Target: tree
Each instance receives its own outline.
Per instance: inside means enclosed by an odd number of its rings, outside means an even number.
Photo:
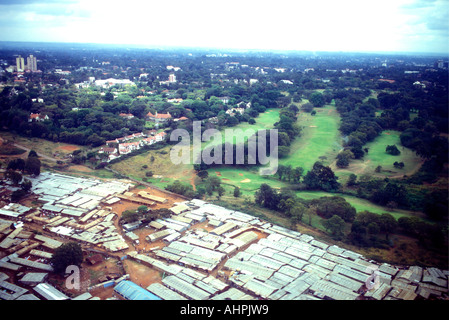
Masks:
[[[341,152],[337,155],[337,159],[336,164],[339,168],[344,168],[348,166],[349,164],[350,159],[354,159],[355,157],[352,151],[347,149]]]
[[[19,158],[17,159],[11,160],[8,164],[7,169],[10,170],[16,170],[23,171],[25,167],[25,160]]]
[[[438,221],[447,218],[448,210],[449,197],[448,196],[447,190],[436,190],[429,193],[426,197],[424,201],[424,211],[430,218]]]
[[[277,209],[278,204],[279,202],[279,198],[275,190],[271,188],[268,184],[262,183],[259,189],[259,190],[256,191],[255,196],[255,202],[260,205],[267,208],[272,209]]]
[[[201,179],[203,182],[207,177],[208,179],[208,175],[209,175],[207,170],[199,170],[197,174]]]
[[[314,106],[310,103],[306,103],[302,105],[301,108],[304,112],[309,113],[313,111]]]
[[[225,193],[225,189],[221,186],[220,185],[217,189],[217,193],[218,193],[217,197],[218,201]]]
[[[382,205],[386,205],[388,202],[392,201],[396,202],[400,206],[404,206],[408,204],[408,194],[406,189],[404,186],[394,182],[389,182],[381,189],[376,191],[372,196],[372,201],[373,201]]]
[[[26,161],[25,162],[25,167],[24,169],[28,174],[38,176],[40,173],[41,162],[40,161],[37,157],[28,157]]]
[[[139,220],[139,213],[138,215],[137,211],[127,210],[122,213],[121,219],[124,223],[128,223],[135,222]]]
[[[13,191],[11,195],[11,202],[16,203],[20,201],[27,193],[25,190],[21,189],[16,189],[18,190]]]
[[[83,254],[81,246],[77,243],[73,242],[69,242],[62,245],[54,251],[52,258],[50,260],[51,265],[53,266],[54,272],[59,273],[65,272],[66,268],[71,265],[80,266],[83,260]]]
[[[141,206],[140,205],[137,209],[137,212],[142,215],[148,212],[148,207],[144,205]]]
[[[353,186],[357,184],[356,179],[357,181],[357,175],[356,175],[353,173],[352,172],[349,176],[348,180],[346,184],[348,186]]]
[[[24,179],[24,180],[21,184],[22,191],[23,189],[25,192],[29,192],[31,190],[32,186],[32,182],[30,180],[26,179]]]
[[[28,157],[38,157],[37,153],[35,152],[37,151],[31,150],[30,149],[30,153],[29,151]]]
[[[240,197],[241,193],[240,188],[236,186],[234,189],[233,194],[233,196],[237,198],[238,197]]]
[[[18,185],[22,180],[22,174],[19,173],[19,172],[12,170],[7,170],[6,175],[6,177],[12,181],[14,185]]]
[[[317,214],[326,219],[330,218],[332,215],[336,215],[342,218],[346,222],[353,222],[356,216],[356,212],[355,208],[342,197],[335,196],[333,197],[322,197],[318,199],[313,200],[314,205],[316,205],[316,210]]]
[[[300,223],[307,209],[306,208],[302,203],[296,202],[295,203],[290,209],[290,218],[293,223]]]
[[[153,175],[153,171],[146,171],[145,176],[148,177],[152,177]]]
[[[385,233],[386,237],[386,240],[388,240],[388,236],[396,230],[398,226],[398,222],[396,220],[391,214],[385,213],[379,217],[379,221],[378,223],[380,227],[380,231]]]
[[[313,104],[314,107],[320,107],[324,106],[325,102],[324,95],[319,92],[314,92],[310,97],[309,101]]]
[[[344,220],[340,217],[336,215],[333,215],[332,217],[328,219],[324,219],[321,221],[322,225],[327,229],[325,230],[330,231],[330,232],[333,237],[340,240],[343,234],[343,230],[345,226],[345,224]]]
[[[393,164],[395,168],[399,169],[403,169],[405,165],[404,164],[403,162],[396,162],[398,161],[394,162],[394,164]]]
[[[301,167],[294,167],[296,168],[292,169],[292,177],[293,183],[299,183],[302,176],[304,172],[304,169]]]
[[[315,162],[313,168],[306,175],[303,180],[304,184],[305,184],[307,189],[314,190],[320,189],[331,192],[337,191],[341,185],[337,181],[338,179],[333,172],[330,167],[324,166],[319,162]]]
[[[387,153],[391,155],[395,155],[395,156],[400,154],[400,152],[396,145],[388,145],[386,148],[386,153]]]

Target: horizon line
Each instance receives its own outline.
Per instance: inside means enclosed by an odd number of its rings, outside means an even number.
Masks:
[[[241,52],[261,52],[268,53],[266,52],[283,53],[309,53],[313,54],[320,53],[329,53],[342,54],[346,53],[357,54],[372,54],[395,55],[401,55],[442,56],[449,57],[449,52],[432,52],[410,51],[380,51],[334,50],[322,50],[300,49],[282,49],[278,48],[274,49],[250,48],[215,47],[199,46],[181,46],[167,45],[145,44],[119,43],[106,43],[84,42],[74,42],[52,41],[26,41],[4,40],[0,40],[0,43],[29,44],[56,45],[100,46],[111,47],[130,47],[144,49],[154,49],[165,50],[169,49],[174,50],[186,50],[207,51],[214,50],[218,51]]]

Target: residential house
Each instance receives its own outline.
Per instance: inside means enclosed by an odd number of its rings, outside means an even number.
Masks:
[[[147,131],[147,135],[149,135],[154,136],[157,132],[157,130],[153,129]]]
[[[119,116],[123,118],[130,119],[134,118],[134,115],[129,113],[130,114],[124,113],[120,113]]]
[[[157,123],[164,123],[172,119],[172,117],[168,111],[166,114],[159,113],[157,111],[154,115],[150,112],[148,112],[147,117],[148,121],[151,121]]]
[[[231,108],[233,109],[228,109],[226,112],[226,114],[228,114],[232,116],[236,113],[238,113],[243,114],[245,110],[245,108]]]
[[[156,137],[151,136],[151,137],[146,138],[142,139],[142,143],[146,145],[151,145],[155,143],[156,143]]]
[[[116,144],[117,143],[118,145],[119,141],[118,139],[113,139],[115,140],[110,140],[106,141],[106,145],[109,146],[112,144]]]
[[[49,119],[48,115],[42,115],[39,113],[31,113],[29,117],[29,122],[38,121],[38,122],[42,121],[49,120]]]
[[[167,99],[167,102],[172,103],[180,103],[184,100],[181,98],[173,98],[171,99]]]
[[[167,133],[165,132],[161,132],[155,135],[156,141],[157,142],[161,142],[159,141],[165,140],[166,136],[167,138]]]
[[[140,142],[131,142],[129,143],[123,143],[119,144],[119,153],[122,154],[126,154],[138,149],[140,149]]]
[[[117,153],[117,148],[107,147],[101,147],[98,152],[98,153],[113,154]]]
[[[225,104],[229,103],[230,99],[228,96],[223,96],[225,97],[218,97],[218,99],[219,99]]]

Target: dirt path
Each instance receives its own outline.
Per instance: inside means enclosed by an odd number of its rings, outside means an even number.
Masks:
[[[190,180],[190,184],[191,184],[194,191],[196,191],[195,178],[196,177],[195,173],[192,173]]]
[[[40,153],[37,153],[37,154],[40,158],[45,159],[49,161],[56,162],[58,161],[58,159],[52,158],[48,156],[44,155]],[[32,150],[31,149],[22,145],[15,143],[13,145],[18,148],[25,150],[28,152]]]

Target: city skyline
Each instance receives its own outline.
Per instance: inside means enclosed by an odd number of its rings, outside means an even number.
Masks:
[[[124,5],[103,1],[72,0],[68,1],[52,0],[0,0],[0,41],[52,42],[118,44],[147,46],[240,49],[360,52],[384,52],[449,53],[449,0],[405,0],[391,1],[381,0],[374,2],[347,0],[338,1],[318,0],[313,2],[282,0],[276,2],[266,1],[241,1],[231,0],[224,3],[201,0],[181,1],[175,0],[169,3],[131,0]]]

